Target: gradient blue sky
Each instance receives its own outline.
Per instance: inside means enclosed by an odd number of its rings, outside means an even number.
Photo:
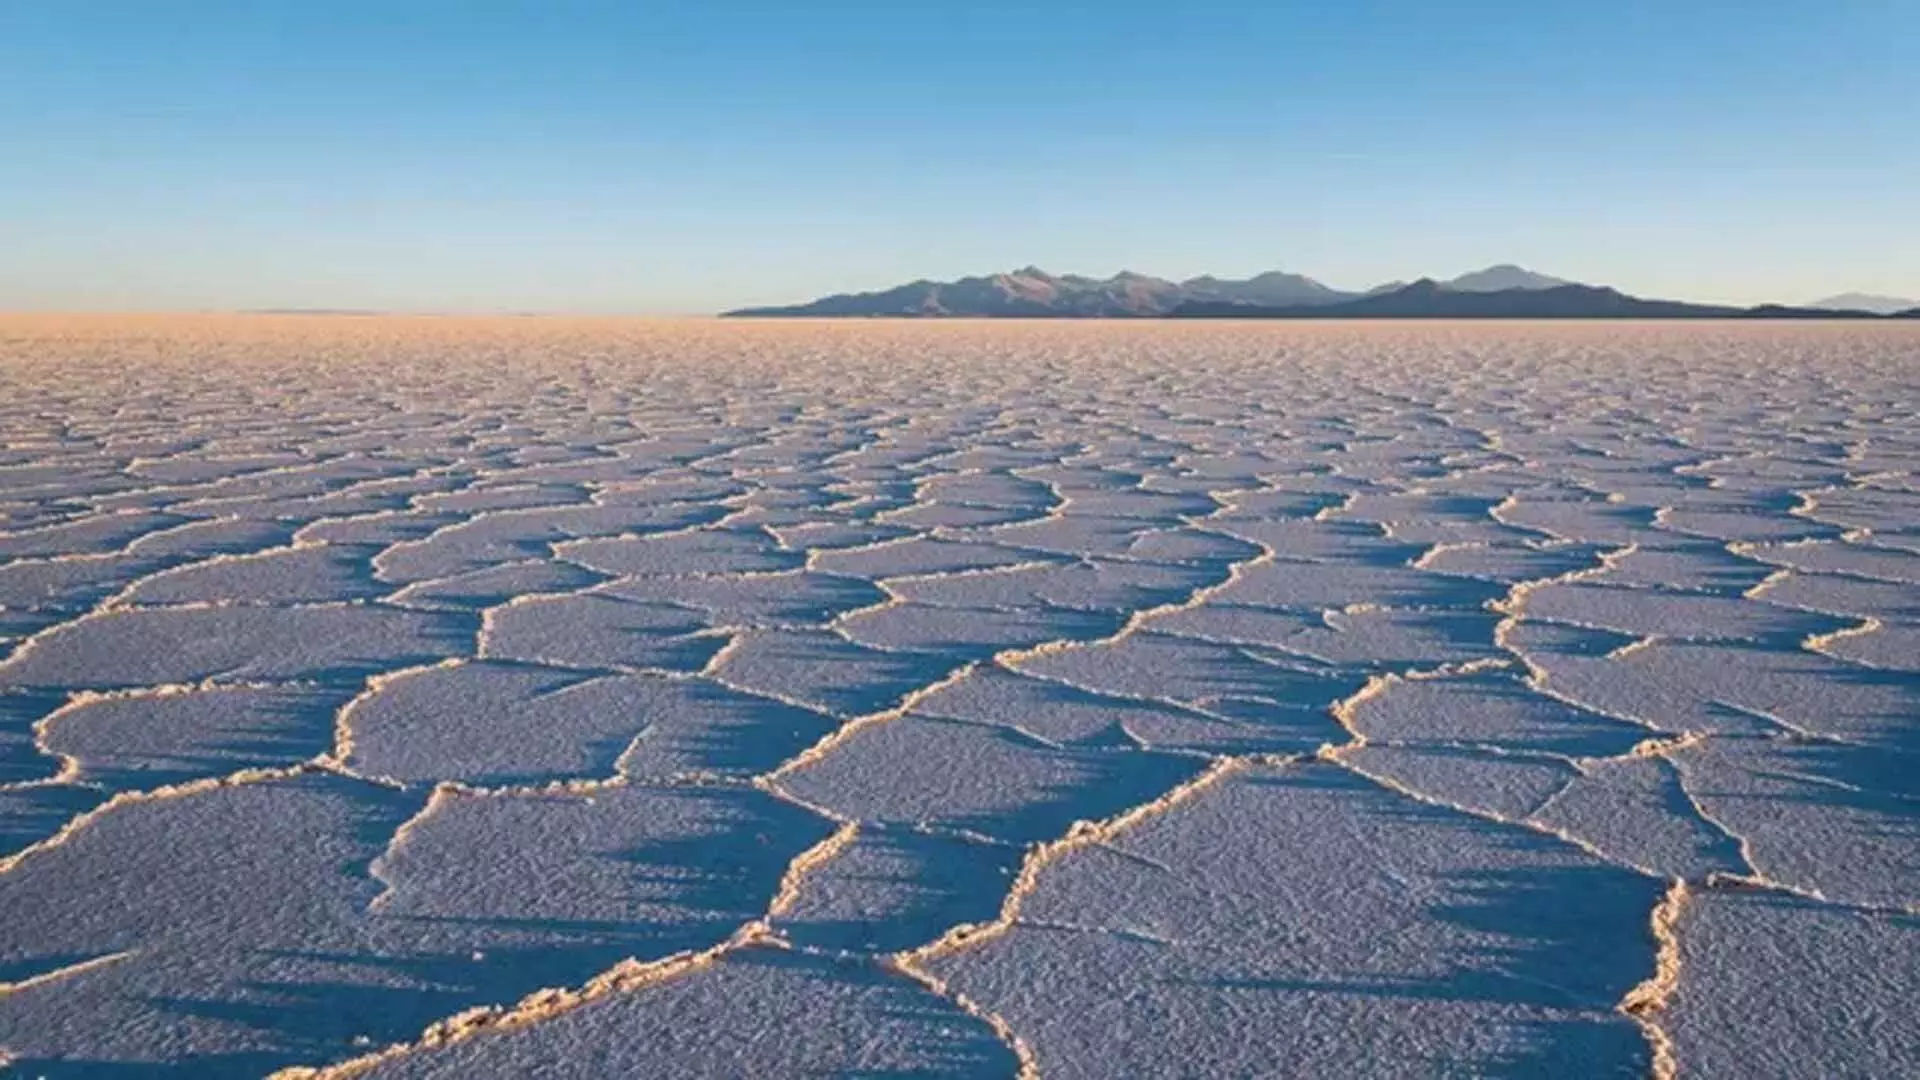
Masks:
[[[1038,263],[1055,271],[1243,274],[1284,267],[1348,288],[1508,261],[1647,294],[1730,300],[1805,300],[1844,289],[1920,295],[1920,4],[1912,0],[1748,0],[1212,2],[903,2],[684,0],[587,3],[0,0],[0,309],[119,309],[332,306],[451,310],[698,311]]]

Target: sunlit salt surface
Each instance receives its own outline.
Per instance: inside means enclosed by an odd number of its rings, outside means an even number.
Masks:
[[[223,1077],[312,1068],[333,1076],[1915,1076],[1920,1052],[1920,327],[1843,325],[779,324],[235,317],[0,320],[0,864],[0,1059],[22,1076]]]

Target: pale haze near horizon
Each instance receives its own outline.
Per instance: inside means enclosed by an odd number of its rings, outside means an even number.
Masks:
[[[1485,1],[1434,7],[1376,0],[1325,12],[1292,5],[973,4],[928,10],[850,4],[410,5],[399,14],[375,5],[81,3],[0,10],[0,264],[0,310],[330,307],[407,310],[692,313],[1039,264],[1052,272],[1243,276],[1283,268],[1347,289],[1506,262],[1645,295],[1723,302],[1805,302],[1843,291],[1920,296],[1920,75],[1911,61],[1920,7],[1886,0],[1668,5],[1636,0],[1576,12]]]

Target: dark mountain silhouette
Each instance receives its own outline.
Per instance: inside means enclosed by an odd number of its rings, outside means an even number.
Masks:
[[[1871,311],[1816,308],[1775,304],[1770,303],[1742,309],[1733,317],[1759,319],[1839,319],[1852,320],[1885,318],[1881,313]]]
[[[1575,284],[1494,291],[1460,291],[1426,278],[1400,289],[1331,305],[1270,307],[1194,301],[1169,313],[1174,318],[1323,318],[1380,319],[1441,318],[1522,319],[1665,319],[1756,318],[1766,319],[1877,318],[1870,312],[1841,312],[1774,305],[1747,308],[1635,297],[1611,288]]]
[[[1036,267],[945,282],[922,280],[882,291],[835,295],[799,305],[750,308],[726,313],[733,316],[859,317],[1198,318],[1431,318],[1640,319],[1751,318],[1769,319],[1874,318],[1888,313],[1864,308],[1770,305],[1744,307],[1636,297],[1609,287],[1575,283],[1510,264],[1499,264],[1445,281],[1423,278],[1410,284],[1394,282],[1360,293],[1340,291],[1306,276],[1276,270],[1240,280],[1204,276],[1178,281],[1125,271],[1108,278],[1050,274]],[[1920,314],[1905,311],[1892,317],[1915,318]]]
[[[1609,288],[1569,284],[1543,288],[1520,288],[1495,291],[1460,291],[1426,278],[1400,289],[1310,310],[1293,307],[1256,308],[1252,306],[1197,303],[1185,305],[1171,313],[1177,317],[1275,318],[1296,317],[1369,318],[1630,318],[1725,317],[1739,313],[1737,308],[1635,298]]]

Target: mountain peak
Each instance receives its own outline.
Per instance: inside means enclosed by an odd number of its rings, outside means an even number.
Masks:
[[[1461,275],[1442,284],[1445,288],[1462,292],[1499,292],[1517,290],[1542,290],[1568,285],[1575,282],[1538,273],[1517,265],[1502,263]]]

